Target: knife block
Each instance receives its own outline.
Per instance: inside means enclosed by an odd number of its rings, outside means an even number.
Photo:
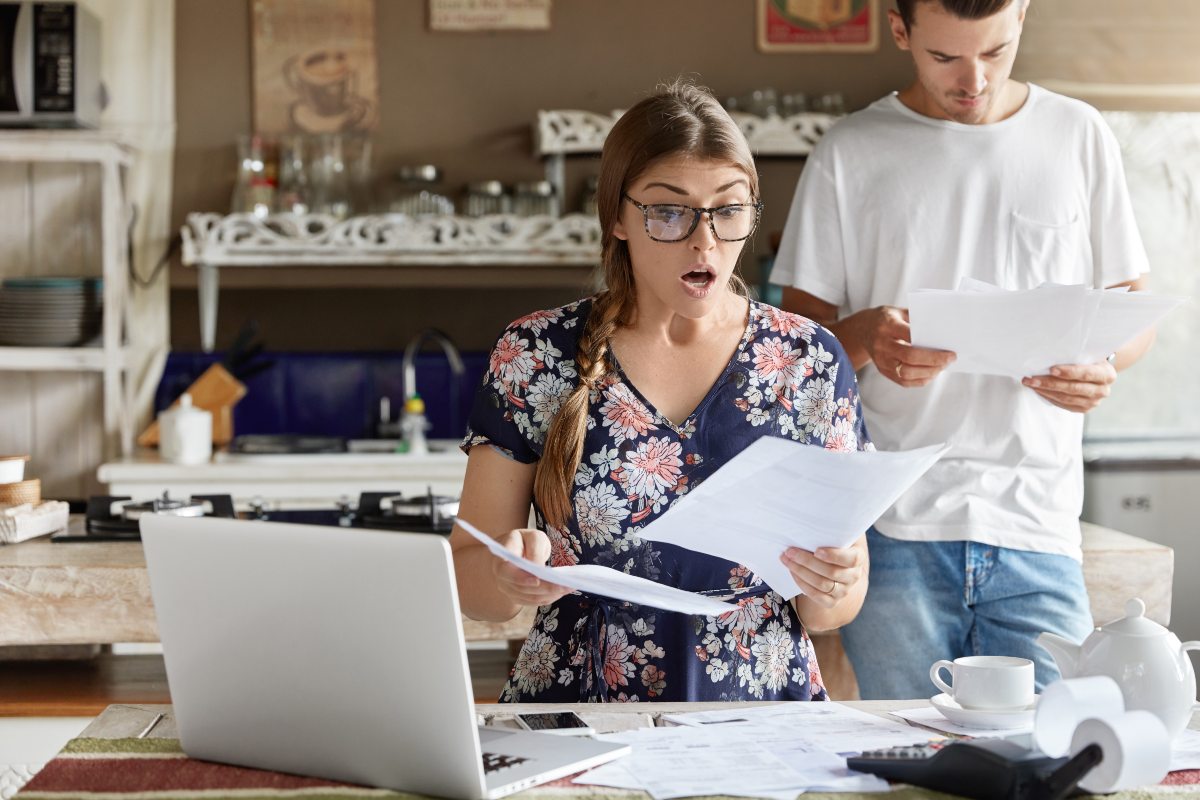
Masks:
[[[213,446],[227,445],[234,436],[232,411],[234,406],[246,394],[246,387],[219,364],[213,364],[185,390],[191,395],[194,407],[211,411],[213,420]],[[138,446],[155,448],[159,442],[159,424],[156,418],[137,439]],[[179,404],[177,399],[171,406]]]

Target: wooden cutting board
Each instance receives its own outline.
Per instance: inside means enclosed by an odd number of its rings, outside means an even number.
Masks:
[[[233,426],[232,409],[246,393],[246,387],[220,364],[213,364],[186,390],[191,396],[193,406],[210,411],[213,416],[213,445],[226,445],[233,439]],[[157,418],[137,438],[138,446],[155,447],[159,444],[159,424]],[[171,407],[179,405],[178,398]]]

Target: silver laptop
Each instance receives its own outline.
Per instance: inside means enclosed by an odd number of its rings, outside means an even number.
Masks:
[[[630,751],[628,747],[592,739],[478,726],[474,710],[450,549],[443,536],[221,519],[145,515],[140,524],[174,712],[183,750],[195,758],[465,800],[498,797],[609,761]]]

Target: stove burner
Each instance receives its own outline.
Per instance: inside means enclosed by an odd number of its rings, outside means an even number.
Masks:
[[[111,516],[119,516],[125,520],[135,522],[142,516],[146,514],[156,514],[186,517],[198,517],[203,516],[212,509],[212,504],[192,499],[186,501],[173,499],[164,490],[163,497],[142,503],[122,502],[113,502],[111,509]]]
[[[359,527],[422,532],[450,533],[459,509],[459,499],[434,495],[430,489],[425,496],[407,499],[401,494],[364,492],[360,497],[355,523]]]
[[[145,513],[173,514],[179,516],[210,516],[230,518],[236,518],[232,497],[228,495],[216,495],[194,496],[185,501],[173,499],[164,493],[163,498],[135,504],[128,496],[97,496],[89,498],[86,511],[86,519],[83,533],[71,533],[70,529],[51,536],[51,541],[61,542],[114,541],[140,541],[138,520]]]

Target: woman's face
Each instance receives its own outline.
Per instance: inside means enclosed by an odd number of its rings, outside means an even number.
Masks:
[[[725,162],[706,161],[683,157],[669,157],[656,162],[627,187],[613,234],[628,243],[639,304],[656,302],[682,317],[696,319],[707,315],[725,299],[728,283],[746,241],[724,241],[714,236],[709,214],[703,214],[689,237],[681,241],[669,242],[657,241],[648,234],[645,214],[631,200],[646,206],[665,204],[698,208],[713,208],[754,202],[748,178],[741,168]],[[652,212],[650,227],[657,238],[669,238],[688,228],[694,215],[685,210],[675,215],[668,209]],[[748,230],[755,216],[753,208],[726,211],[715,223],[724,237],[733,238]]]

